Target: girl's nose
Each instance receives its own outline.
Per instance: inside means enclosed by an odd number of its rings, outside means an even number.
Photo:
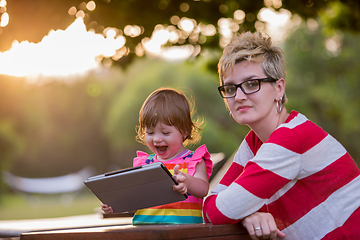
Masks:
[[[162,136],[159,134],[155,134],[153,140],[155,142],[159,142],[163,141]]]

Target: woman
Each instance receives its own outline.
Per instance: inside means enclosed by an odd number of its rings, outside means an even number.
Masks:
[[[360,171],[351,157],[340,143],[318,126],[311,122],[303,115],[295,111],[288,113],[284,105],[286,101],[285,90],[285,58],[282,50],[272,45],[271,38],[258,33],[247,32],[236,38],[226,47],[218,65],[221,85],[219,91],[234,120],[240,124],[248,125],[251,129],[240,146],[229,169],[211,195],[205,199],[203,211],[205,220],[214,224],[230,224],[242,222],[253,239],[281,237],[287,239],[346,239],[360,236],[360,229],[357,225],[360,221]]]

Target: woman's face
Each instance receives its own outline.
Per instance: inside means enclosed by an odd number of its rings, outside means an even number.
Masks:
[[[266,123],[268,119],[275,115],[276,111],[276,99],[279,95],[279,92],[273,84],[269,82],[261,82],[259,91],[248,95],[244,94],[240,88],[237,88],[235,97],[226,99],[229,108],[236,122],[247,125],[252,129],[262,123]],[[230,69],[225,72],[223,79],[224,84],[239,84],[245,81],[253,79],[261,79],[267,77],[264,72],[260,63],[252,61],[243,61],[236,64],[233,68],[233,70]]]

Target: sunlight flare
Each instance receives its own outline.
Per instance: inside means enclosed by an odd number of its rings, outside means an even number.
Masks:
[[[67,77],[73,75],[79,75],[100,67],[101,60],[105,57],[110,57],[116,54],[116,51],[125,46],[125,38],[122,36],[116,36],[116,34],[107,34],[106,37],[87,30],[82,18],[78,18],[65,30],[51,30],[48,35],[43,38],[40,43],[34,43],[26,41],[20,42],[15,40],[12,45],[11,49],[3,53],[0,52],[0,74],[16,76],[25,76],[31,79],[41,77]]]
[[[272,38],[274,42],[282,42],[286,37],[290,29],[294,27],[291,22],[291,16],[292,16],[291,12],[285,9],[281,9],[278,11],[273,10],[275,9],[269,8],[263,8],[259,11],[258,18],[258,19],[268,24],[266,26],[266,31]],[[273,1],[276,2],[278,1]],[[257,29],[260,30],[262,29]]]

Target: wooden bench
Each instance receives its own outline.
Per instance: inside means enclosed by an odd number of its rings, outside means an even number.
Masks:
[[[246,229],[240,225],[223,225],[201,224],[193,224],[189,225],[159,225],[137,226],[128,225],[126,226],[101,227],[93,228],[85,228],[66,230],[23,233],[19,240],[66,240],[85,239],[104,240],[122,239],[131,240],[152,239],[161,240],[196,239],[207,240],[205,239],[218,240],[249,240],[251,239],[248,234]]]

